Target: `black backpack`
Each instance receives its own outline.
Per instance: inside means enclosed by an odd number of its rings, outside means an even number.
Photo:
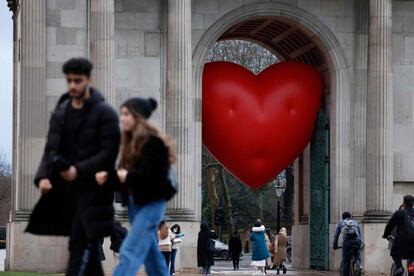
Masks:
[[[414,212],[410,212],[407,210],[403,209],[404,215],[405,213],[404,222],[404,238],[405,236],[407,240],[410,241],[414,242]]]

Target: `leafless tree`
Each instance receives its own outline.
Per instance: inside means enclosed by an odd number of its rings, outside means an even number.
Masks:
[[[7,161],[6,156],[4,152],[0,152],[0,176],[10,176],[12,173],[12,169],[11,164]]]
[[[247,41],[239,40],[224,40],[216,43],[210,50],[207,57],[207,62],[220,61],[226,61],[235,63],[245,67],[254,73],[257,74],[267,67],[278,62],[277,57],[267,49],[258,44]],[[226,222],[229,234],[234,228],[232,221],[233,211],[231,199],[231,195],[229,192],[227,178],[224,169],[214,157],[209,153],[207,149],[203,148],[203,172],[206,188],[205,190],[208,194],[206,198],[211,209],[212,222],[214,223],[214,213],[217,207],[218,198],[216,185],[221,184],[219,191],[221,191],[225,210],[226,210]],[[256,216],[262,218],[263,216],[262,189],[252,193],[252,199],[256,198],[257,209]],[[236,179],[232,179],[241,185],[243,185]]]

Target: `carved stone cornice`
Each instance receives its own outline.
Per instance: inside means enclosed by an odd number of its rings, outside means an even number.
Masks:
[[[19,9],[19,0],[6,0],[7,4],[7,5],[9,9],[13,14],[12,18],[15,19],[17,16]]]

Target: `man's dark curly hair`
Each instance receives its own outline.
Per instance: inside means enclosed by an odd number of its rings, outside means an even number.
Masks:
[[[64,63],[62,70],[64,74],[71,74],[84,75],[88,77],[88,78],[91,76],[91,72],[93,68],[92,64],[88,59],[84,58],[72,58]]]

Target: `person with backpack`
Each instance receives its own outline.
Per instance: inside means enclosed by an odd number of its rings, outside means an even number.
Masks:
[[[339,237],[342,233],[343,238],[342,255],[342,276],[348,276],[350,273],[350,262],[352,257],[352,253],[351,248],[355,247],[362,248],[362,244],[360,227],[357,221],[353,219],[351,213],[345,211],[342,216],[342,220],[338,224],[334,236],[333,245],[333,249],[335,250],[339,249],[338,244]],[[358,250],[356,258],[361,262],[361,257]],[[361,268],[362,272],[362,266]]]
[[[413,209],[414,201],[414,197],[411,195],[405,195],[404,198],[403,208],[401,208],[395,212],[387,224],[384,231],[383,238],[388,240],[392,235],[393,230],[396,229],[395,239],[392,245],[390,254],[394,261],[396,268],[395,275],[404,275],[404,269],[402,263],[402,259],[413,260],[414,258],[414,207]]]
[[[126,236],[127,236],[128,232],[127,228],[123,227],[120,221],[115,221],[114,226],[113,232],[110,238],[111,243],[110,245],[110,249],[111,251],[112,249],[115,262],[117,262],[119,258],[119,253],[121,245]]]
[[[136,275],[142,264],[145,264],[146,271],[149,275],[168,276],[167,267],[158,245],[157,229],[159,224],[163,219],[166,203],[176,192],[171,175],[171,166],[175,161],[175,156],[172,146],[172,141],[164,135],[147,121],[157,106],[156,99],[130,98],[121,107],[121,120],[122,130],[119,168],[116,173],[102,171],[95,174],[97,182],[102,185],[107,181],[121,190],[123,205],[128,205],[128,214],[131,224],[131,228],[120,248],[120,255],[119,262],[113,273],[114,276],[129,276]]]
[[[207,275],[211,275],[211,268],[214,264],[214,259],[215,243],[212,237],[212,233],[209,229],[208,225],[203,222],[200,227],[200,231],[198,235],[197,248],[197,257],[198,267],[202,267],[202,275],[206,276]]]

